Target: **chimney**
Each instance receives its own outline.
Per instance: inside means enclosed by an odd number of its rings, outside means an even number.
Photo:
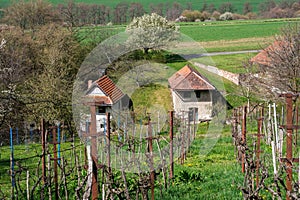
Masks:
[[[90,88],[93,82],[92,80],[88,80],[88,90]]]

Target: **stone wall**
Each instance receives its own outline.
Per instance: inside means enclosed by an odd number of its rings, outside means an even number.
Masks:
[[[239,82],[240,78],[239,74],[232,73],[221,69],[218,69],[217,67],[206,65],[200,63],[196,63],[195,61],[194,65],[201,68],[206,70],[210,72],[218,75],[232,82],[237,85],[239,85]]]

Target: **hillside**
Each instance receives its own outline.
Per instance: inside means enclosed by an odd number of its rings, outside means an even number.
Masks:
[[[187,7],[188,3],[192,3],[192,9],[195,10],[201,10],[203,6],[203,5],[206,1],[207,6],[211,5],[209,4],[214,4],[216,8],[220,8],[219,7],[222,3],[231,2],[234,6],[238,13],[242,13],[243,11],[243,7],[246,2],[250,2],[254,12],[258,12],[258,8],[259,4],[263,1],[258,0],[254,0],[250,1],[246,0],[232,0],[228,1],[220,0],[208,0],[204,1],[188,0],[177,0],[176,2],[180,3],[184,9]],[[123,0],[117,0],[113,1],[109,0],[104,0],[100,1],[94,0],[74,0],[74,2],[80,3],[99,4],[103,4],[108,6],[114,9],[116,5],[121,2],[125,2]],[[144,6],[145,10],[149,10],[149,5],[153,4],[155,5],[161,3],[167,4],[171,4],[175,2],[175,1],[150,0],[143,0],[139,1],[135,0],[127,0],[126,2],[129,3],[134,2],[138,2],[140,3]],[[8,0],[2,0],[0,3],[0,8],[8,6],[12,1]],[[68,2],[66,1],[54,0],[48,0],[54,4],[59,4],[63,2]],[[167,7],[165,6],[164,10]]]

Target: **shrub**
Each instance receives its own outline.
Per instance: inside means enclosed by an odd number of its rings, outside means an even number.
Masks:
[[[225,12],[224,14],[220,15],[219,19],[223,21],[228,20],[232,20],[233,18],[233,14],[230,12]]]
[[[250,19],[257,19],[257,14],[252,12],[250,12],[246,14],[247,18]]]
[[[210,14],[206,11],[203,11],[201,15],[201,19],[200,17],[201,21],[204,21],[210,18]]]
[[[196,10],[192,11],[188,10],[184,10],[186,11],[183,11],[182,16],[186,17],[187,21],[191,21],[192,22],[196,20],[196,19],[200,19],[202,17],[201,12]]]
[[[221,14],[219,13],[221,12],[215,11],[212,13],[212,17],[216,19],[219,19]]]
[[[244,20],[249,19],[247,16],[235,13],[233,15],[233,19],[236,20]]]

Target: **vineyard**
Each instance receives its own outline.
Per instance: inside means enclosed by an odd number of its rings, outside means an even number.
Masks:
[[[197,130],[196,117],[193,113],[181,113],[181,117],[174,119],[174,113],[170,112],[167,119],[163,121],[163,116],[149,115],[142,119],[136,124],[130,122],[129,117],[120,116],[111,118],[108,112],[103,132],[98,135],[93,134],[92,123],[88,126],[87,130],[81,133],[81,141],[69,137],[69,133],[64,126],[59,124],[49,125],[42,120],[38,131],[29,130],[29,134],[24,135],[17,129],[10,128],[10,148],[5,146],[1,148],[1,184],[1,199],[11,198],[20,199],[87,199],[91,197],[95,199],[101,196],[104,199],[130,199],[134,197],[148,200],[148,194],[154,199],[154,189],[163,190],[171,186],[174,179],[174,162],[184,165],[191,144],[195,138]],[[26,145],[19,145],[23,141]],[[201,177],[192,177],[196,180]],[[209,131],[205,125],[204,130]],[[206,137],[210,137],[208,132]]]
[[[263,199],[267,198],[284,199],[299,199],[299,190],[300,174],[299,159],[300,154],[298,146],[299,140],[299,104],[296,104],[297,95],[288,93],[280,96],[286,102],[281,105],[277,105],[274,103],[266,105],[265,104],[248,107],[243,107],[235,109],[233,113],[232,133],[237,152],[237,158],[244,174],[244,183],[241,189],[245,199]]]

